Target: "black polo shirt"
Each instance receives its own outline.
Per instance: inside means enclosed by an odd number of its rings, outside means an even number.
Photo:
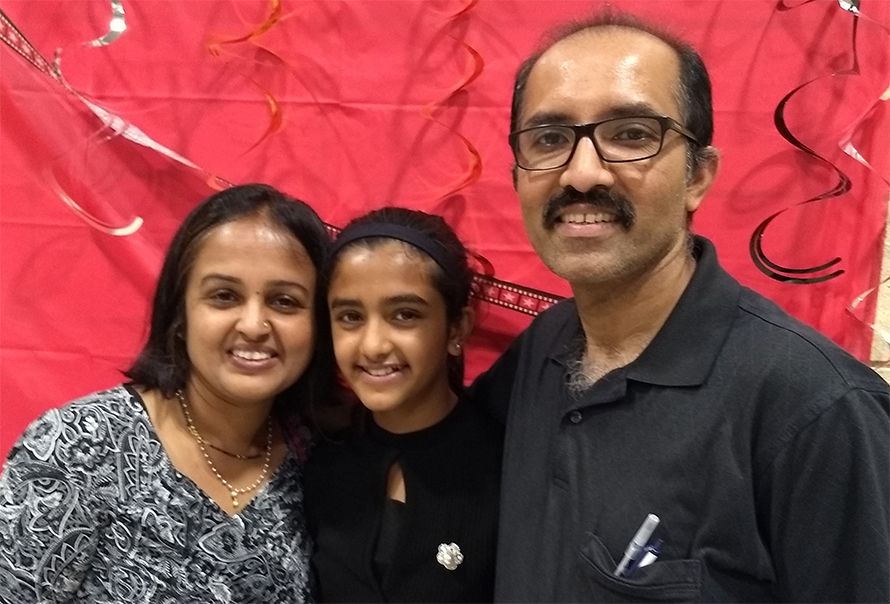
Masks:
[[[472,388],[472,396],[507,422],[501,501],[496,602],[635,601],[888,601],[890,597],[890,401],[886,382],[823,336],[794,319],[768,300],[739,284],[719,267],[712,243],[697,236],[695,250],[697,265],[692,280],[662,329],[635,362],[612,372],[575,399],[566,387],[567,367],[580,351],[584,339],[573,299],[565,301],[539,316],[502,357]],[[638,527],[650,512],[662,520],[653,537],[665,541],[660,558],[628,579],[615,578],[612,573]]]

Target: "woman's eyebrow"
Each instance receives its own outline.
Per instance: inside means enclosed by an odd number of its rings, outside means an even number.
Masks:
[[[220,273],[210,273],[201,278],[201,283],[203,284],[209,281],[216,280],[238,285],[242,285],[242,280],[232,276]],[[281,280],[274,280],[267,283],[266,286],[277,287],[295,287],[309,294],[309,288],[298,282],[283,279]]]
[[[294,287],[303,291],[308,294],[310,289],[305,285],[301,283],[293,281],[287,280],[274,280],[268,283],[268,285],[274,287]]]
[[[243,282],[241,280],[233,276],[220,273],[210,273],[201,277],[201,284],[204,284],[210,281],[223,281],[229,283],[236,284],[240,284]]]

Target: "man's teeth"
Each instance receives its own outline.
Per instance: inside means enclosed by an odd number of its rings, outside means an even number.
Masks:
[[[366,372],[375,377],[384,377],[391,374],[396,372],[398,368],[391,366],[387,367],[379,368],[365,368]]]
[[[615,221],[615,217],[612,213],[598,212],[599,213],[570,214],[566,214],[561,217],[560,220],[565,223],[576,224],[591,224]]]
[[[259,361],[266,360],[271,358],[271,354],[267,352],[253,351],[233,351],[232,355],[242,359],[253,361]]]

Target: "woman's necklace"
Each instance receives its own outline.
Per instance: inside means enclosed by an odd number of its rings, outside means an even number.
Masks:
[[[262,453],[251,455],[244,455],[231,452],[217,446],[201,437],[201,436],[191,422],[187,422],[190,433],[202,444],[211,447],[211,448],[228,456],[242,460],[250,460],[262,457]],[[187,417],[188,421],[190,418],[187,411],[184,406],[184,395],[182,391],[177,391],[176,395],[184,409],[184,413]]]
[[[264,454],[260,453],[250,455],[244,455],[230,452],[217,446],[212,443],[208,441],[204,441],[205,444],[215,450],[228,456],[241,460],[251,460],[260,458]]]
[[[242,460],[250,460],[257,459],[263,456],[263,454],[259,453],[251,455],[244,455],[231,452],[217,446],[201,437],[197,430],[189,426],[189,431],[195,438],[199,440],[205,445],[213,449],[230,457]]]
[[[249,486],[242,488],[237,488],[224,478],[217,469],[211,459],[205,446],[206,444],[231,456],[243,459],[251,459],[259,456],[242,456],[224,451],[208,443],[198,432],[194,424],[187,405],[184,392],[180,390],[176,394],[185,417],[189,433],[194,437],[211,471],[217,478],[230,492],[232,499],[232,505],[236,510],[240,504],[238,495],[249,493],[259,487],[265,479],[269,471],[271,458],[273,433],[271,415],[268,419],[267,440],[264,455],[264,463],[260,476]]]

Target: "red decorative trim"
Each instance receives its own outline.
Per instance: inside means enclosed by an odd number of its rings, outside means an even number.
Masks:
[[[564,299],[563,297],[539,290],[525,287],[509,282],[497,279],[492,276],[481,274],[477,272],[474,276],[474,285],[472,296],[476,299],[521,313],[534,316]],[[336,239],[342,229],[328,224],[324,224],[332,239]]]
[[[474,295],[477,299],[522,313],[534,316],[565,298],[542,291],[524,287],[492,277],[477,274],[474,279],[478,287]]]
[[[61,79],[52,66],[30,43],[18,29],[9,19],[4,12],[0,9],[0,39],[38,70],[61,83]]]

